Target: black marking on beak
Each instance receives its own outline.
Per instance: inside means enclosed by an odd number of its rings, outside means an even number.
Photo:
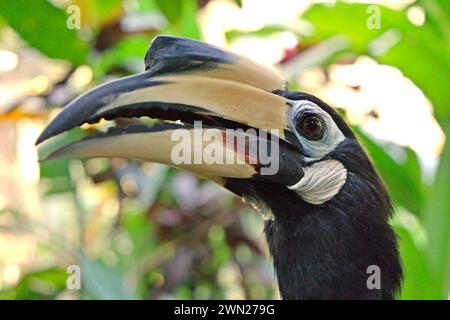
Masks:
[[[218,63],[229,64],[237,62],[237,57],[232,54],[208,44],[202,42],[184,38],[164,36],[159,36],[154,39],[145,56],[145,69],[150,71],[153,76],[171,73],[175,73],[187,71],[211,69],[215,68]]]
[[[194,40],[185,38],[170,36],[158,36],[153,41],[145,56],[145,68],[149,71],[152,76],[159,76],[171,74],[183,74],[199,75],[212,78],[234,81],[238,82],[271,92],[276,91],[282,91],[286,89],[287,83],[274,71],[247,58],[224,50],[209,44]]]
[[[95,116],[97,111],[102,107],[115,99],[122,93],[132,91],[141,88],[160,85],[166,82],[149,78],[147,73],[141,73],[139,74],[130,76],[109,82],[99,86],[73,100],[67,105],[63,109],[58,115],[56,119],[49,124],[41,134],[36,141],[36,145],[56,135],[86,123],[91,123],[96,122],[99,118]]]

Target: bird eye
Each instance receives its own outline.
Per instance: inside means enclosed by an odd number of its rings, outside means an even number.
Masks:
[[[301,135],[310,140],[318,140],[322,138],[325,130],[325,126],[323,121],[321,117],[315,114],[303,114],[300,118],[297,124],[296,128]]]

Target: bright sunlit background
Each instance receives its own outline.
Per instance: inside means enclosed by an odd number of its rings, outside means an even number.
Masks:
[[[405,280],[400,299],[448,299],[450,286],[450,146],[446,141],[450,131],[450,2],[446,0],[310,1],[288,0],[52,0],[17,0],[0,2],[0,299],[127,299],[131,298],[154,299],[176,298],[187,299],[278,299],[273,271],[262,232],[264,223],[259,215],[225,190],[180,171],[159,165],[119,159],[65,160],[39,164],[34,142],[40,132],[62,106],[82,92],[102,82],[143,70],[143,58],[152,38],[159,34],[179,35],[202,40],[246,56],[276,70],[291,83],[289,88],[314,94],[338,109],[357,132],[387,184],[395,204],[396,216],[391,220],[399,236],[405,273]],[[81,266],[83,280],[81,290],[69,290],[66,285],[69,265]],[[59,144],[84,134],[80,129],[55,139]],[[90,131],[98,130],[98,126],[89,126]]]

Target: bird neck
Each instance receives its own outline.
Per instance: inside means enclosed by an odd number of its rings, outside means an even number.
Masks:
[[[329,211],[320,213],[315,216],[307,215],[296,227],[276,220],[271,220],[266,223],[265,229],[267,240],[274,264],[281,294],[284,299],[393,299],[399,287],[401,276],[401,269],[394,234],[388,226],[377,223],[371,227],[356,224],[350,224],[339,216],[343,213]]]
[[[255,185],[255,189],[273,213],[274,219],[266,222],[265,231],[270,251],[272,255],[281,294],[284,299],[393,299],[399,289],[402,272],[398,254],[396,237],[388,222],[391,206],[384,187],[374,170],[369,176],[363,177],[353,173],[349,173],[346,183],[335,197],[322,205],[310,205],[291,192],[287,192],[283,188],[266,190],[266,184]]]
[[[266,218],[265,233],[274,264],[281,294],[284,299],[393,299],[399,290],[402,278],[402,272],[395,234],[388,222],[392,209],[385,187],[362,148],[353,143],[341,146],[341,154],[330,154],[329,157],[341,162],[348,171],[346,181],[340,190],[331,200],[319,205],[310,204],[302,199],[297,193],[282,186],[259,180],[228,179],[226,187],[235,193],[251,200],[253,204]]]

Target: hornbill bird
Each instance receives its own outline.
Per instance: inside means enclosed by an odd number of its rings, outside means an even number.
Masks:
[[[69,103],[44,130],[37,140],[37,144],[63,132],[86,123],[95,123],[102,119],[148,117],[160,120],[155,125],[133,125],[111,128],[106,132],[91,136],[65,146],[48,155],[44,160],[75,157],[123,157],[163,163],[190,171],[199,176],[218,183],[253,205],[265,218],[265,234],[272,257],[281,294],[284,299],[394,299],[400,287],[402,272],[395,233],[387,222],[393,210],[386,188],[356,136],[334,109],[313,95],[301,92],[289,92],[284,81],[275,72],[248,59],[201,42],[179,37],[158,36],[153,41],[145,56],[145,72],[109,82],[94,88]],[[178,145],[174,138],[177,131],[195,135],[197,121],[201,121],[203,128],[214,128],[219,137],[214,142],[226,152],[241,160],[227,163],[199,161],[187,162],[174,162],[173,151]],[[245,135],[245,150],[266,145],[270,161],[264,161],[256,151],[250,156],[234,145],[225,143],[225,138],[232,128],[237,135]],[[209,145],[193,142],[191,146],[190,158],[203,153]],[[379,270],[379,285],[370,286],[370,270]],[[276,171],[263,174],[276,161]],[[247,134],[251,128],[261,134]]]

